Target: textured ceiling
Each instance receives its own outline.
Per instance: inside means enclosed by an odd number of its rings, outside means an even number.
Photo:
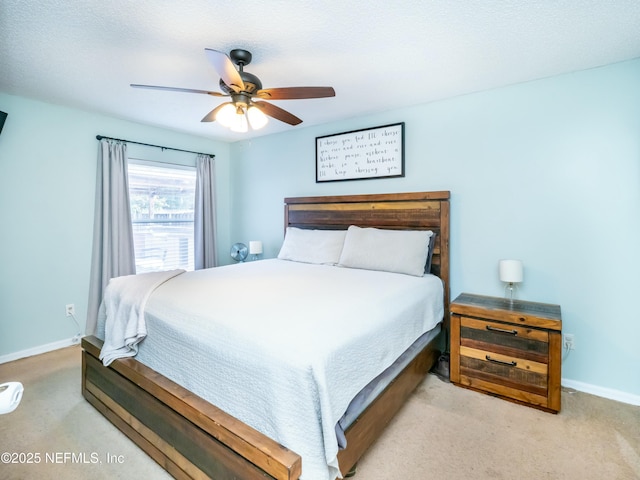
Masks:
[[[640,0],[409,0],[393,2],[386,0],[289,0],[236,1],[205,0],[1,0],[0,5],[0,91],[226,141],[279,132],[369,114],[640,57]],[[246,134],[235,134],[217,124],[201,123],[199,119],[224,100],[205,95],[133,89],[128,84],[137,83],[219,91],[217,74],[204,55],[204,47],[228,52],[235,47],[251,50],[254,62],[245,69],[261,78],[264,88],[294,86],[334,86],[336,98],[272,102],[304,120],[296,128],[272,119],[266,129]]]

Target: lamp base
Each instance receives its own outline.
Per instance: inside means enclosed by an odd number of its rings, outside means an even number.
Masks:
[[[517,287],[513,282],[509,282],[505,287],[505,298],[507,298],[511,301],[513,301],[514,291]]]

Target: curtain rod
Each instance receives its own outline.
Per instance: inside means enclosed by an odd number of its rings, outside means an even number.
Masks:
[[[100,135],[96,135],[96,139],[99,140],[105,139],[109,140],[113,140],[122,142],[135,144],[152,147],[159,148],[163,150],[170,150],[191,153],[206,155],[215,158],[214,154],[198,152],[169,147],[145,143],[134,141],[119,139]]]

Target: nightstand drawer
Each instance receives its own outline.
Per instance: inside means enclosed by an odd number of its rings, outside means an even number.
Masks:
[[[515,356],[546,363],[549,349],[549,335],[547,330],[538,330],[514,325],[471,318],[463,316],[460,319],[460,345],[476,349],[485,350],[509,356]]]

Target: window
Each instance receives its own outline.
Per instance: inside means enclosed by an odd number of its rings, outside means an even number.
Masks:
[[[128,169],[129,190],[135,254],[136,273],[177,269],[194,270],[194,213],[196,174],[195,168],[162,164],[136,163],[130,161]]]

